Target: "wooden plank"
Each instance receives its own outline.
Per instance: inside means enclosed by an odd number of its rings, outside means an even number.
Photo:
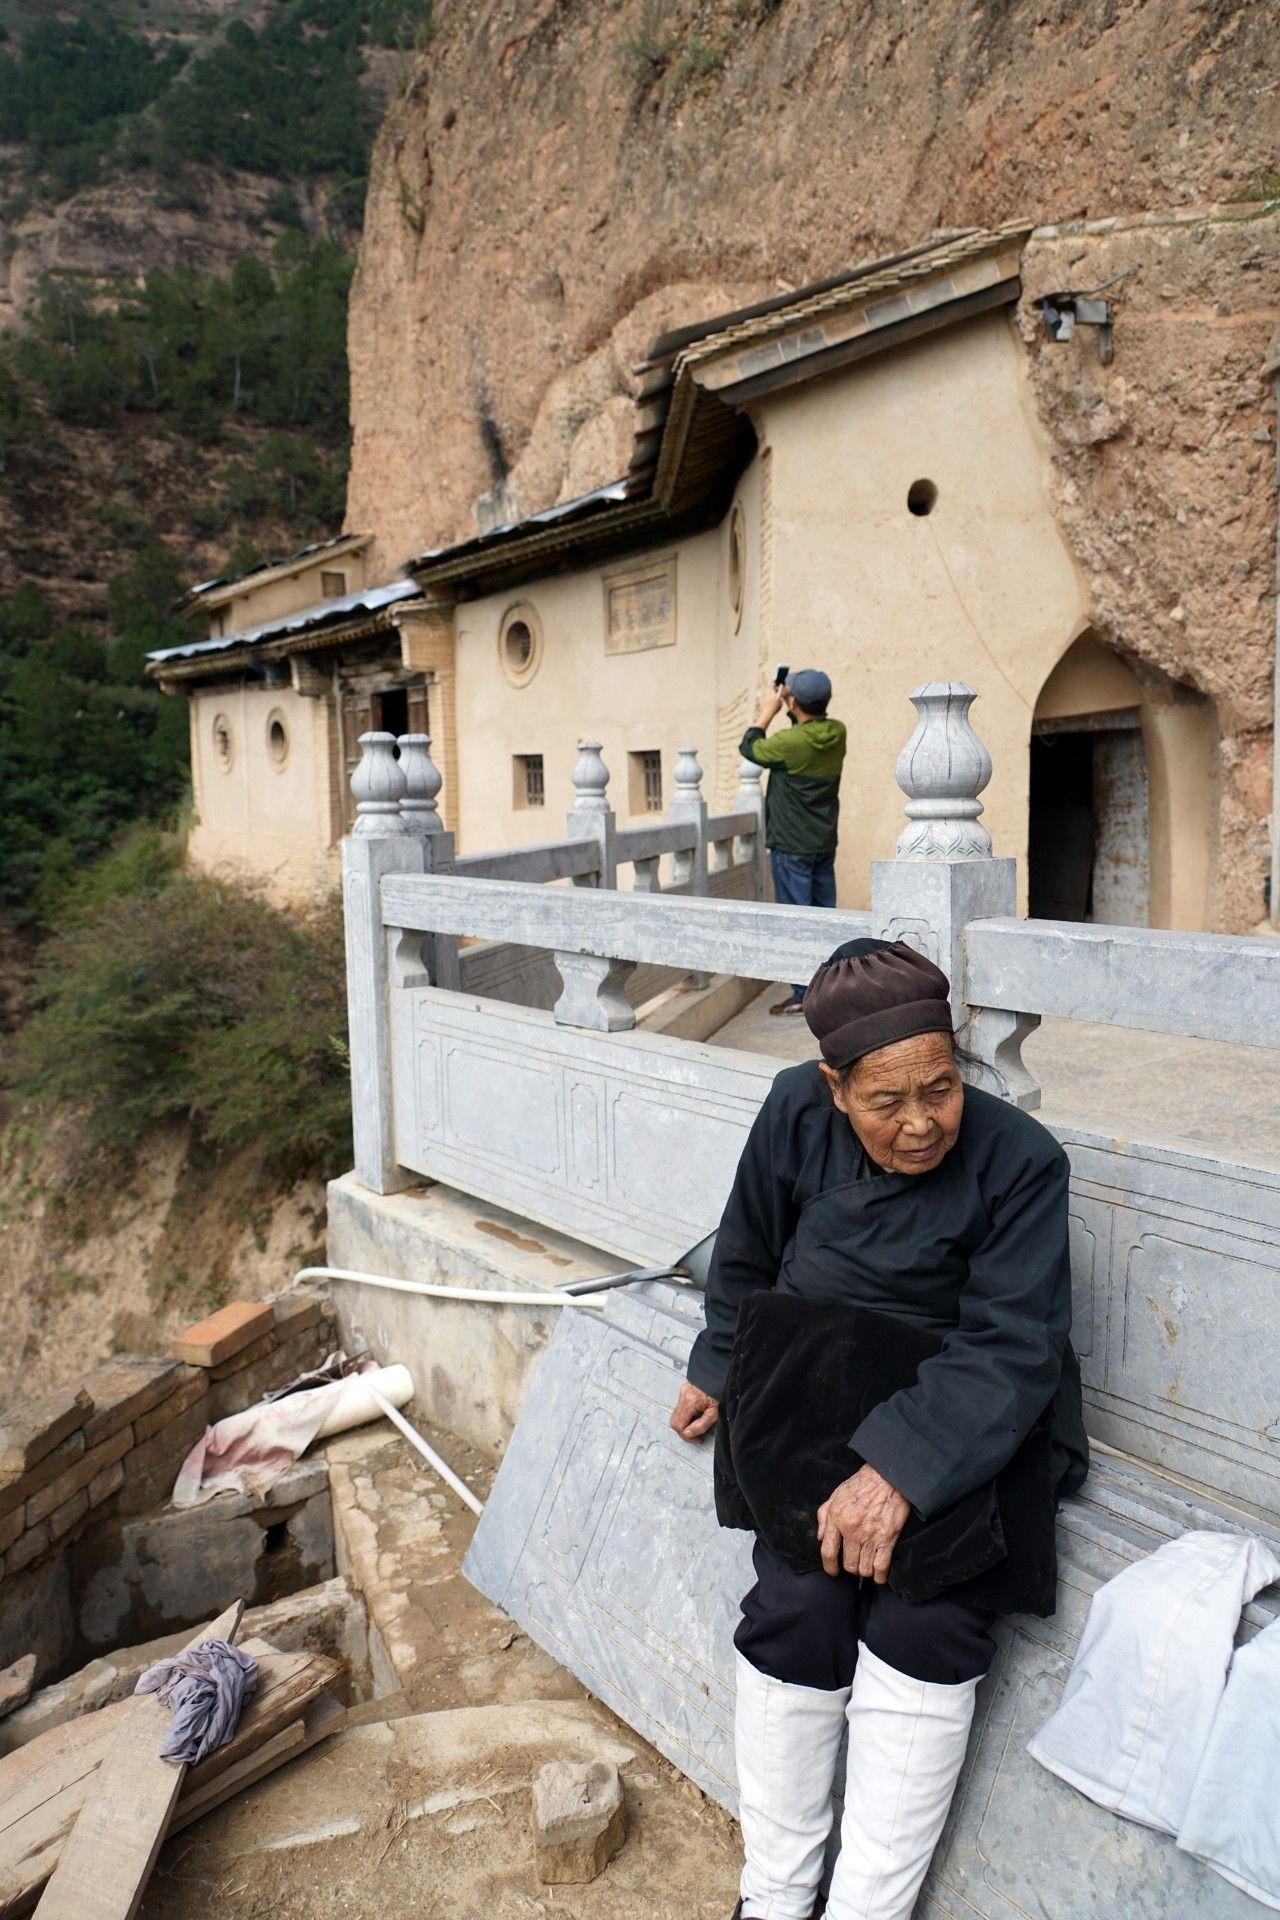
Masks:
[[[169,1833],[175,1833],[344,1727],[348,1711],[333,1693],[325,1691],[312,1701],[295,1721],[260,1748],[195,1792],[182,1794]]]
[[[134,1694],[114,1732],[36,1911],[45,1920],[133,1920],[166,1831],[187,1769],[160,1758],[171,1715],[155,1694]],[[207,1638],[234,1640],[244,1608],[239,1600],[208,1629],[187,1643],[190,1648]]]
[[[0,1920],[14,1920],[27,1913],[52,1872],[114,1734],[133,1702],[126,1699],[44,1733],[0,1761]],[[311,1652],[279,1653],[260,1640],[249,1640],[243,1648],[259,1659],[259,1689],[243,1713],[233,1740],[188,1775],[187,1791],[199,1790],[272,1739],[341,1674],[340,1663]]]
[[[209,1368],[218,1365],[270,1331],[274,1324],[274,1309],[269,1305],[235,1301],[203,1321],[195,1324],[172,1340],[172,1351],[176,1357],[192,1365]]]

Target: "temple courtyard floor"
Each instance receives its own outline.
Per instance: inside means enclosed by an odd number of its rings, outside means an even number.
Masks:
[[[1041,1117],[1118,1137],[1162,1142],[1191,1151],[1209,1148],[1271,1167],[1280,1167],[1280,1064],[1272,1050],[1194,1040],[1082,1022],[1046,1020],[1024,1045],[1023,1061],[1042,1087]],[[816,1058],[817,1049],[802,1016],[773,1017],[768,1010],[786,991],[772,985],[714,1035],[710,1044],[770,1055],[791,1063]]]

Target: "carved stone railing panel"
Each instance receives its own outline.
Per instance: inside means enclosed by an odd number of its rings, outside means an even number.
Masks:
[[[602,1317],[563,1315],[556,1328],[463,1566],[473,1583],[723,1807],[736,1811],[732,1726],[734,1630],[740,1597],[751,1583],[750,1535],[720,1531],[714,1519],[711,1446],[690,1447],[671,1434],[666,1421],[702,1318],[699,1296],[658,1283],[610,1295]],[[1034,1913],[1075,1920],[1122,1914],[1138,1920],[1249,1920],[1257,1906],[1162,1836],[1108,1815],[1034,1763],[1025,1746],[1057,1705],[1094,1592],[1135,1560],[1191,1528],[1276,1531],[1128,1464],[1101,1456],[1082,1496],[1065,1502],[1059,1514],[1059,1601],[1051,1620],[1012,1618],[996,1623],[997,1659],[980,1689],[973,1736],[948,1822],[916,1914],[936,1920],[1022,1920]],[[1273,1589],[1245,1608],[1241,1637],[1250,1639],[1280,1615],[1280,1595]]]
[[[452,876],[439,880],[429,876],[402,884],[391,878],[383,892],[383,915],[388,926],[461,933],[524,945],[784,981],[809,977],[837,943],[869,932],[868,914],[711,899],[541,887]]]
[[[977,920],[965,930],[967,992],[972,1003],[1001,1011],[1031,1005],[1044,1017],[1089,1021],[1262,1048],[1280,1048],[1280,941],[1268,936],[1253,937],[1001,918]],[[1261,1072],[1277,1070],[1260,1062]]]

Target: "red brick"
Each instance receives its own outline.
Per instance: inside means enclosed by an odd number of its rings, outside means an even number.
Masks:
[[[173,1339],[172,1350],[177,1357],[193,1365],[211,1368],[228,1359],[269,1331],[274,1322],[274,1309],[269,1305],[236,1301]]]

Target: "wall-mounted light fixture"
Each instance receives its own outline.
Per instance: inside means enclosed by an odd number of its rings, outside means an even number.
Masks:
[[[1097,327],[1099,353],[1102,364],[1109,364],[1113,357],[1113,302],[1097,297],[1107,289],[1139,269],[1135,264],[1095,289],[1080,292],[1072,290],[1052,293],[1034,300],[1032,304],[1039,312],[1049,339],[1057,344],[1070,342],[1077,326]]]

